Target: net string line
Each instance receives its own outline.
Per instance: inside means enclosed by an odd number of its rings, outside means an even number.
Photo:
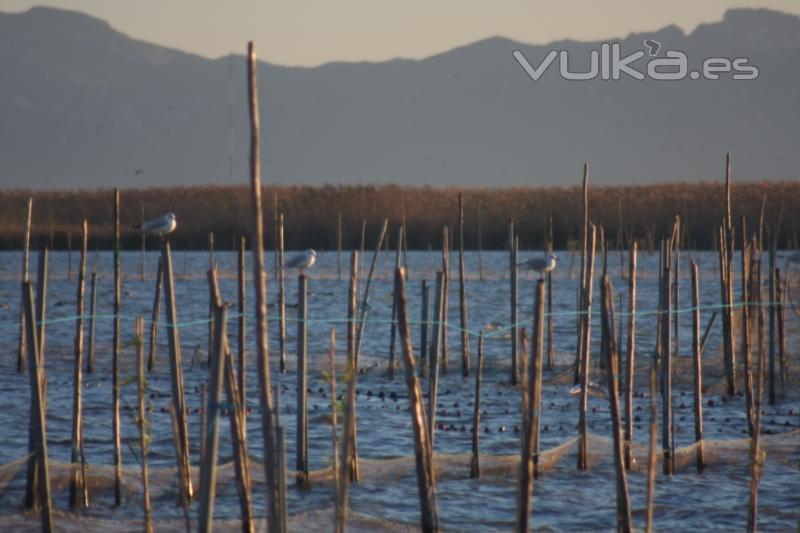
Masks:
[[[614,312],[621,317],[642,317],[685,314],[697,311],[719,311],[729,308],[738,309],[746,306],[751,308],[764,307],[777,307],[784,304],[780,302],[738,302],[731,304],[715,304],[687,307],[671,310],[638,310],[632,313],[620,310]],[[464,332],[473,337],[478,337],[483,333],[484,339],[501,336],[515,328],[519,328],[533,324],[532,316],[512,324],[508,324],[489,330],[474,330],[461,327],[452,321],[423,320],[408,320],[410,325],[419,326],[423,324],[444,326],[449,330]],[[121,320],[134,322],[140,315],[117,314],[76,315],[50,318],[43,321],[37,321],[37,325],[50,325],[76,321],[80,319],[86,321],[93,320]],[[601,312],[597,310],[564,310],[544,313],[544,317],[555,317],[600,316]],[[213,318],[200,318],[174,323],[163,322],[164,327],[181,329],[213,323]],[[346,324],[350,322],[361,323],[361,318],[326,318],[305,318],[307,324]],[[255,313],[231,313],[226,316],[229,321],[241,318],[255,319]],[[389,325],[398,321],[389,319],[365,318],[364,323]],[[0,322],[0,329],[19,328],[20,321]],[[274,315],[267,315],[267,322],[278,322],[281,317]],[[288,315],[283,319],[287,322],[298,322],[302,320]],[[152,324],[153,320],[145,319],[145,323]]]

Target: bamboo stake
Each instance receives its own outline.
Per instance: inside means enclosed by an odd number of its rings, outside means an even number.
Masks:
[[[347,371],[346,375],[347,387],[343,427],[343,438],[340,464],[342,469],[337,490],[338,500],[335,509],[335,521],[334,528],[336,532],[344,532],[348,505],[348,482],[352,475],[354,448],[353,443],[354,431],[354,410],[355,406],[357,373],[355,364],[356,342],[356,329],[355,318],[357,302],[359,272],[359,254],[356,250],[351,253],[348,301],[347,354]]]
[[[478,351],[476,368],[474,405],[472,431],[472,455],[470,467],[470,478],[480,478],[479,428],[480,424],[480,398],[481,378],[483,363],[483,355],[484,333],[481,329],[478,342]]]
[[[227,348],[226,308],[222,305],[214,304],[214,331],[213,338],[215,342],[213,357],[210,362],[209,375],[210,388],[208,402],[206,406],[208,413],[208,425],[206,433],[202,436],[205,441],[205,454],[202,458],[201,465],[200,497],[198,515],[198,530],[203,533],[212,531],[213,525],[213,518],[216,493],[217,461],[219,442],[219,433],[220,405]],[[216,274],[212,262],[212,267],[209,271],[210,286],[215,283],[210,279]]]
[[[448,374],[448,335],[449,331],[448,327],[449,305],[449,280],[451,276],[450,269],[450,244],[449,227],[443,227],[442,246],[442,258],[443,286],[442,293],[443,303],[441,321],[442,322],[440,348],[441,368],[444,375]]]
[[[176,412],[173,404],[169,409],[171,417],[173,438],[174,447],[176,451],[176,461],[178,465],[179,477],[181,470],[180,466],[181,462],[180,443],[180,436]],[[185,529],[187,533],[191,533],[191,524],[189,514],[190,501],[186,498],[186,492],[183,488],[182,484],[179,483],[179,501],[181,505],[184,521]]]
[[[395,366],[396,344],[396,336],[397,330],[396,315],[397,311],[396,306],[396,301],[393,300],[392,305],[390,336],[390,345],[389,356],[388,375],[390,379],[394,379]],[[403,225],[398,228],[397,248],[396,255],[395,268],[401,267],[401,260],[403,236]]]
[[[152,312],[151,317],[149,350],[148,365],[148,371],[153,371],[155,367],[157,351],[158,325],[160,312],[162,288],[163,284],[163,266],[161,258],[159,257],[156,280]]]
[[[552,371],[555,365],[554,354],[554,329],[552,287],[552,270],[546,273],[547,290],[546,288],[547,298],[547,369]],[[552,216],[549,219],[547,246],[547,250],[548,254],[552,254],[554,245],[553,240],[553,221]]]
[[[29,281],[30,243],[33,198],[29,197],[27,203],[25,229],[23,247],[23,252],[21,282],[25,282]],[[26,348],[25,343],[26,338],[24,314],[24,301],[21,301],[19,313],[20,321],[18,344],[17,372],[22,373],[25,369],[25,352]]]
[[[657,450],[657,402],[656,398],[657,390],[657,361],[654,357],[651,362],[650,373],[650,417],[649,440],[648,458],[647,481],[646,510],[646,533],[652,533],[653,529],[654,507],[656,472]]]
[[[362,219],[361,231],[360,235],[359,256],[360,260],[359,269],[360,276],[363,277],[364,271],[365,244],[366,227],[367,223],[366,219]]]
[[[586,266],[586,288],[584,301],[586,305],[583,309],[585,313],[585,318],[582,322],[583,331],[581,335],[583,347],[581,357],[579,361],[581,390],[579,408],[579,429],[580,437],[577,468],[583,471],[588,470],[587,418],[589,373],[589,364],[591,329],[591,318],[592,294],[596,240],[597,235],[596,228],[592,223],[591,227],[591,237]]]
[[[405,198],[401,194],[401,225],[403,238],[402,239],[402,248],[404,272],[406,281],[407,281],[409,276],[408,257],[408,233],[406,221]]]
[[[516,385],[519,373],[518,340],[519,340],[518,329],[518,262],[516,240],[514,230],[514,223],[512,219],[509,219],[508,224],[509,269],[510,289],[510,324],[511,346],[511,377],[510,381],[512,385]]]
[[[625,408],[626,413],[625,420],[625,466],[629,471],[632,465],[631,448],[633,437],[633,402],[635,367],[636,337],[637,283],[637,262],[638,242],[632,241],[630,250],[629,265],[628,287],[629,291],[628,302],[627,341],[627,357],[625,387],[625,397],[626,401]]]
[[[147,460],[148,438],[146,431],[148,424],[146,419],[145,398],[146,387],[144,369],[144,320],[141,316],[137,318],[136,325],[137,367],[137,405],[138,409],[137,424],[139,435],[140,458],[143,493],[143,505],[145,532],[152,533],[153,531]]]
[[[754,401],[754,433],[751,440],[751,449],[752,459],[749,502],[748,503],[748,532],[757,532],[758,489],[765,461],[765,455],[760,448],[760,440],[761,410],[763,402],[763,397],[765,366],[764,330],[763,307],[759,306],[759,348],[758,378]],[[753,278],[753,289],[757,303],[761,305],[761,286],[760,261],[756,265],[756,274]]]
[[[585,309],[585,304],[587,288],[585,284],[587,267],[586,261],[589,233],[589,211],[588,188],[589,167],[586,161],[583,168],[582,205],[583,221],[581,235],[582,242],[580,280],[577,294],[576,303],[578,309]],[[585,341],[583,337],[585,328],[584,323],[587,317],[580,315],[576,318],[577,338],[575,364],[574,383],[578,384],[580,380],[583,351],[583,346]]]
[[[285,278],[284,255],[284,216],[281,212],[278,219],[278,261],[277,272],[279,288],[278,297],[279,324],[280,373],[286,373],[286,327],[285,294]]]
[[[337,256],[338,276],[338,280],[341,281],[342,277],[342,216],[341,212],[338,212],[337,221],[337,235],[336,239],[337,243]]]
[[[287,517],[286,476],[285,430],[280,417],[280,389],[276,387],[275,395],[275,424],[276,446],[277,453],[274,468],[276,468],[277,484],[277,503],[279,511],[278,522],[277,526],[280,533],[286,533],[287,529],[286,524]]]
[[[477,231],[478,245],[478,253],[479,273],[479,277],[480,281],[484,281],[483,267],[482,254],[482,213],[482,203],[479,199],[478,204],[478,227]]]
[[[786,345],[785,324],[785,298],[783,295],[782,283],[780,273],[780,268],[774,268],[776,301],[778,306],[776,315],[777,325],[778,360],[779,360],[780,372],[781,398],[785,397],[785,386],[787,379],[788,365]]]
[[[422,299],[421,307],[420,340],[420,374],[423,378],[427,376],[428,338],[428,333],[430,289],[427,279],[422,279],[421,301]]]
[[[414,367],[414,359],[407,313],[407,303],[403,268],[397,268],[395,275],[395,297],[397,301],[399,326],[402,343],[411,418],[414,434],[414,447],[420,505],[420,528],[426,533],[438,531],[438,520],[436,504],[435,481],[432,463],[433,459],[432,440],[426,433],[426,420],[421,388]]]
[[[345,417],[345,429],[347,436],[343,445],[345,453],[343,460],[343,482],[346,488],[348,481],[357,482],[359,478],[359,469],[357,453],[357,430],[355,384],[358,371],[357,357],[358,327],[356,323],[358,284],[360,278],[359,269],[359,256],[355,251],[351,258],[351,267],[348,302],[348,371],[350,375],[347,392],[348,396],[348,402],[347,413]],[[343,495],[343,504],[346,513],[347,496],[346,489]],[[353,390],[350,389],[350,382],[353,382]]]
[[[680,253],[681,243],[680,239],[681,231],[681,222],[680,217],[676,214],[674,224],[672,241],[673,245],[673,278],[674,276],[672,299],[674,309],[680,309],[680,302],[679,298],[680,292]],[[679,323],[680,313],[675,313],[672,317],[673,321],[673,356],[674,366],[673,371],[676,375],[679,371],[680,345],[680,328]]]
[[[436,275],[435,306],[435,319],[432,338],[432,343],[429,355],[429,391],[428,398],[429,402],[428,411],[428,434],[431,441],[431,449],[434,450],[435,423],[438,394],[439,360],[441,348],[441,339],[443,335],[442,326],[444,279],[444,275],[440,270]]]
[[[184,398],[184,384],[180,346],[180,341],[177,317],[177,305],[175,299],[174,282],[170,243],[165,240],[162,245],[162,263],[164,270],[164,282],[165,302],[168,322],[166,325],[168,333],[170,373],[172,404],[176,427],[176,455],[178,459],[178,479],[182,501],[189,503],[192,499],[193,495],[189,463],[189,445],[185,403]]]
[[[246,313],[247,309],[246,300],[246,289],[247,285],[246,268],[246,238],[242,235],[239,242],[238,259],[237,261],[238,271],[238,341],[237,345],[238,351],[238,381],[237,386],[239,395],[238,400],[241,410],[241,434],[245,444],[247,432],[246,428],[247,416],[247,357],[246,334]]]
[[[297,335],[297,384],[296,455],[297,485],[303,490],[310,490],[308,466],[308,431],[307,380],[307,277],[301,273],[298,277]]]
[[[273,251],[273,276],[277,281],[278,270],[283,263],[281,255],[278,248],[279,235],[278,234],[280,210],[279,209],[278,196],[277,192],[273,192],[273,222],[275,233],[275,247]]]
[[[744,366],[745,395],[746,413],[748,425],[748,435],[752,438],[754,434],[753,390],[752,353],[752,348],[750,335],[751,327],[751,317],[749,287],[751,281],[751,269],[749,243],[747,241],[745,235],[745,222],[743,216],[742,221],[742,235],[743,239],[741,253],[742,281],[742,350]]]
[[[610,409],[612,421],[612,430],[614,446],[614,455],[616,475],[617,501],[617,530],[621,532],[628,532],[632,531],[630,503],[623,454],[623,445],[621,431],[618,378],[619,372],[619,364],[618,349],[615,336],[615,315],[611,282],[608,278],[604,277],[602,298],[603,330],[608,383]]]
[[[462,364],[462,377],[468,377],[470,372],[470,357],[468,327],[468,316],[466,286],[465,277],[464,252],[464,215],[463,194],[459,193],[459,279],[460,283],[459,288],[460,316]]]
[[[206,437],[208,428],[207,424],[208,420],[208,387],[207,383],[200,383],[200,407],[199,411],[200,417],[200,428],[199,439],[200,443],[199,458],[199,462],[203,465],[206,455]]]
[[[82,475],[82,471],[78,466],[83,450],[82,395],[83,324],[84,300],[88,236],[88,222],[84,219],[82,229],[80,265],[78,279],[76,313],[77,318],[74,345],[74,368],[73,379],[74,387],[72,417],[71,450],[71,462],[72,466],[70,479],[69,496],[70,507],[88,507],[88,502],[84,499],[85,493],[85,480]]]
[[[670,264],[669,258],[666,256],[662,284],[662,292],[664,299],[664,312],[661,317],[662,325],[662,359],[662,437],[663,471],[664,475],[672,475],[674,459],[672,433],[672,393],[671,344],[672,338],[670,334],[672,308],[672,298]]]
[[[694,406],[695,428],[695,441],[697,444],[697,454],[696,459],[698,474],[704,470],[703,436],[702,393],[702,354],[700,338],[700,306],[699,273],[696,262],[692,260],[691,265],[692,288],[693,322],[693,352],[694,374]]]
[[[516,524],[516,531],[523,533],[528,532],[530,528],[531,512],[531,497],[533,480],[536,475],[538,456],[538,450],[534,451],[538,446],[538,427],[539,417],[536,407],[536,382],[539,381],[539,399],[540,399],[543,322],[544,316],[544,282],[541,278],[537,284],[534,312],[535,322],[530,364],[528,364],[528,376],[521,376],[523,381],[527,381],[528,397],[526,398],[527,408],[523,414],[524,420],[523,426],[524,434],[522,441],[519,470]],[[531,460],[532,455],[536,458]]]
[[[113,325],[112,356],[112,428],[114,449],[113,453],[114,469],[114,494],[116,507],[121,505],[121,475],[122,459],[119,410],[120,406],[120,393],[119,370],[120,340],[121,283],[120,234],[120,198],[119,189],[114,189],[114,291],[113,312],[114,316]]]
[[[208,335],[207,362],[210,367],[210,362],[215,343],[213,336],[214,297],[210,293],[208,303],[208,325],[207,329]],[[215,269],[214,250],[214,233],[210,231],[208,236],[209,254],[209,270]]]
[[[373,256],[361,304],[358,328],[358,333],[356,339],[355,364],[358,369],[358,358],[360,354],[366,323],[371,285],[371,283],[383,241],[385,237],[388,223],[388,219],[384,219],[379,235],[378,241]]]
[[[36,307],[38,320],[37,325],[37,333],[39,345],[39,352],[42,368],[44,368],[44,361],[46,352],[45,348],[46,342],[46,313],[49,275],[49,251],[45,246],[40,252],[37,267],[37,278]],[[44,398],[46,404],[46,387],[43,390],[45,394]]]
[[[768,399],[769,405],[775,405],[777,400],[776,393],[776,355],[777,351],[776,336],[776,288],[775,267],[777,251],[777,235],[770,235],[769,268],[768,278],[769,288],[769,364]]]
[[[42,530],[48,532],[55,530],[51,514],[52,505],[51,500],[47,447],[46,426],[46,409],[42,385],[45,380],[44,368],[39,365],[41,361],[39,351],[35,325],[36,321],[34,309],[33,294],[30,282],[26,280],[22,285],[24,314],[27,324],[26,331],[26,346],[32,399],[31,404],[31,410],[33,414],[36,446],[34,450],[36,456],[39,497],[42,507],[41,512]]]
[[[250,127],[250,167],[253,226],[251,235],[256,301],[256,340],[260,409],[261,410],[264,453],[268,457],[275,457],[275,438],[273,433],[268,340],[266,275],[264,265],[264,238],[261,194],[262,190],[260,171],[260,133],[256,71],[256,57],[254,45],[251,40],[248,44],[248,86]],[[280,522],[279,511],[276,505],[276,476],[272,460],[264,461],[267,486],[267,523],[269,532],[278,531]]]
[[[91,281],[90,310],[89,333],[88,352],[86,372],[90,374],[94,372],[95,348],[95,330],[97,289],[97,266],[96,260],[92,270]]]
[[[336,336],[336,332],[335,328],[331,328],[329,335],[329,348],[328,353],[330,368],[329,382],[330,386],[331,412],[331,433],[333,486],[334,500],[334,522],[335,532],[338,523],[336,519],[339,515],[341,502],[340,499],[339,486],[341,474],[338,454],[337,431],[337,409],[336,386],[336,354],[335,350]]]

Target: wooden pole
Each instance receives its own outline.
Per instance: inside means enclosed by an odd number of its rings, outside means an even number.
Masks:
[[[657,450],[657,402],[656,398],[657,390],[657,361],[654,357],[651,362],[650,373],[650,384],[649,388],[650,396],[650,416],[649,439],[647,478],[646,513],[646,533],[653,533],[653,527],[656,472]]]
[[[21,282],[25,282],[29,281],[30,243],[33,198],[29,197],[27,202],[25,231],[23,245],[22,269]],[[20,320],[18,347],[17,372],[22,373],[25,369],[25,352],[26,348],[25,343],[26,338],[24,314],[24,301],[20,301]]]
[[[396,315],[397,311],[396,306],[396,302],[393,298],[392,306],[390,336],[388,375],[390,379],[394,379],[396,352],[396,338],[397,330]],[[403,236],[403,225],[398,228],[397,246],[395,268],[402,266],[401,260]]]
[[[430,297],[430,289],[427,279],[423,279],[421,293],[421,307],[420,340],[420,375],[423,377],[427,376],[428,340],[428,336]]]
[[[516,240],[513,220],[509,218],[508,225],[509,269],[510,289],[510,311],[511,357],[511,384],[516,386],[519,373],[518,340],[519,339],[518,328],[518,262]]]
[[[619,364],[618,349],[615,334],[615,322],[613,294],[610,280],[604,275],[603,283],[602,304],[603,324],[602,331],[605,338],[604,343],[608,383],[609,401],[612,423],[616,477],[617,501],[617,530],[621,532],[631,532],[632,528],[630,504],[624,460],[623,445],[621,431],[618,378],[619,372]]]
[[[769,405],[775,405],[777,400],[776,391],[776,356],[777,352],[776,335],[776,314],[777,306],[775,305],[776,299],[776,289],[775,266],[777,251],[777,235],[770,235],[769,266],[768,278],[769,288],[769,354],[768,399]]]
[[[297,483],[300,488],[306,490],[310,489],[308,466],[308,437],[307,370],[307,277],[301,273],[298,277],[297,333],[297,384],[296,459]]]
[[[480,282],[484,280],[483,270],[482,251],[482,203],[479,199],[478,204],[478,227],[477,231],[478,247],[478,256],[479,272],[479,276]]]
[[[742,351],[744,368],[745,396],[746,413],[748,425],[748,435],[752,438],[754,434],[753,390],[752,349],[750,334],[752,327],[752,313],[750,307],[751,302],[749,292],[751,280],[751,269],[749,244],[746,237],[744,217],[742,219],[742,236],[743,240],[741,252],[742,284]]]
[[[157,342],[158,336],[158,325],[160,312],[163,281],[163,265],[161,257],[159,257],[157,272],[150,327],[148,366],[148,371],[152,371],[155,367],[158,346]]]
[[[214,332],[213,337],[215,344],[209,368],[209,396],[207,405],[208,413],[208,428],[203,438],[206,442],[205,447],[206,452],[202,458],[201,465],[200,497],[198,515],[198,530],[203,533],[210,532],[213,527],[213,518],[216,493],[217,461],[219,442],[219,431],[220,407],[225,361],[225,354],[228,348],[227,344],[226,309],[221,305],[214,305]],[[213,265],[209,272],[210,285],[212,285],[211,278],[215,273]]]
[[[782,283],[780,273],[780,268],[775,268],[774,273],[775,278],[776,296],[775,300],[778,306],[776,314],[777,328],[778,359],[780,370],[779,374],[781,389],[781,398],[785,397],[785,385],[787,380],[788,366],[785,329],[785,297],[783,293]]]
[[[694,374],[694,406],[695,428],[695,441],[697,445],[696,461],[698,473],[702,472],[704,467],[703,440],[702,395],[702,356],[700,336],[700,307],[699,274],[697,263],[693,260],[691,264],[692,288],[693,322],[693,352]]]
[[[34,312],[37,318],[36,322],[31,326],[37,338],[37,359],[43,375],[45,364],[44,342],[45,338],[45,322],[49,257],[47,248],[43,247],[39,252],[37,268],[37,287]],[[26,475],[26,490],[24,504],[25,509],[39,510],[40,506],[39,467],[36,452],[37,440],[35,411],[31,410],[29,420],[28,450],[29,454]],[[43,407],[46,413],[47,406],[46,383],[41,383]],[[23,304],[23,319],[24,317],[24,301],[27,296],[23,293],[21,300]]]
[[[631,450],[633,435],[633,402],[635,367],[636,335],[637,272],[637,258],[638,246],[637,241],[632,241],[630,251],[628,285],[629,292],[628,301],[627,342],[627,357],[625,387],[625,396],[626,400],[625,409],[625,467],[630,471],[632,463]]]
[[[591,244],[588,248],[588,254],[586,268],[586,277],[584,281],[586,288],[584,301],[585,305],[583,309],[585,318],[582,322],[583,331],[581,335],[583,347],[581,357],[579,361],[581,389],[579,407],[579,428],[580,438],[578,456],[578,469],[583,471],[588,470],[587,416],[589,375],[589,362],[591,331],[591,320],[592,292],[594,272],[594,263],[596,240],[596,227],[591,224]]]
[[[24,316],[27,323],[26,331],[26,344],[30,383],[32,396],[31,409],[33,415],[36,447],[34,451],[36,455],[39,497],[42,507],[41,512],[42,530],[46,532],[54,531],[54,526],[51,513],[52,504],[51,500],[46,431],[46,410],[42,384],[45,380],[43,367],[39,367],[41,361],[38,346],[38,340],[35,327],[36,321],[34,306],[33,293],[30,282],[26,280],[22,284]]]
[[[338,451],[337,432],[338,419],[337,414],[336,379],[336,353],[335,349],[336,337],[336,332],[335,328],[331,328],[329,336],[329,348],[328,353],[330,368],[330,373],[329,377],[331,408],[330,414],[331,418],[331,456],[332,464],[334,503],[334,527],[336,532],[338,523],[336,519],[341,511],[340,508],[341,503],[339,489],[340,477],[341,477]]]
[[[46,317],[47,299],[49,275],[49,250],[45,247],[40,250],[37,267],[37,280],[36,303],[36,308],[38,320],[37,325],[37,333],[39,344],[39,356],[41,360],[42,369],[44,368],[46,337]],[[45,393],[44,399],[46,405],[46,387],[42,389]]]
[[[86,372],[90,374],[94,372],[95,348],[95,328],[96,312],[97,290],[97,265],[96,262],[93,266],[91,278],[90,313],[88,351]]]
[[[584,162],[583,171],[582,200],[582,211],[583,219],[581,235],[582,243],[580,281],[576,300],[578,309],[585,309],[585,304],[587,288],[585,284],[586,280],[586,272],[587,268],[586,259],[588,243],[589,225],[588,176],[589,178],[589,169],[588,162]],[[577,337],[574,380],[575,385],[580,382],[582,354],[583,354],[585,316],[581,315],[576,317]]]
[[[184,398],[184,385],[177,314],[177,304],[175,300],[174,280],[170,244],[167,240],[162,243],[162,263],[164,270],[164,284],[165,302],[167,314],[167,324],[169,351],[170,375],[172,403],[176,427],[176,455],[178,459],[178,475],[182,501],[190,502],[193,496],[190,472],[188,431]]]
[[[516,531],[523,533],[528,532],[530,528],[531,510],[531,497],[533,481],[535,476],[538,451],[533,450],[538,447],[538,430],[539,416],[536,410],[536,382],[539,382],[538,396],[540,400],[543,321],[544,317],[544,282],[541,278],[537,283],[534,313],[534,337],[532,345],[531,360],[528,366],[528,375],[520,378],[527,380],[528,398],[523,427],[524,435],[522,442],[519,470],[516,526]],[[531,455],[536,457],[532,462]]]
[[[281,374],[286,372],[286,327],[285,294],[285,278],[284,255],[284,216],[282,212],[279,216],[278,229],[278,261],[277,272],[279,288],[278,297],[279,323],[279,334],[280,370]]]
[[[372,280],[383,241],[384,241],[388,224],[388,220],[384,219],[379,236],[375,251],[373,255],[368,277],[363,295],[359,317],[358,332],[356,340],[355,364],[358,368],[358,358],[360,354],[366,323],[371,285]]]
[[[238,258],[237,262],[238,270],[238,341],[237,345],[238,351],[238,362],[237,360],[238,374],[237,387],[239,396],[238,401],[241,408],[241,434],[245,444],[247,432],[246,428],[247,416],[247,373],[246,316],[247,309],[246,294],[247,281],[246,270],[246,238],[242,235],[239,241]]]
[[[464,215],[463,194],[459,193],[459,279],[460,283],[459,288],[460,316],[461,339],[462,373],[462,377],[468,377],[470,372],[470,357],[468,327],[469,329],[465,274],[464,255]]]
[[[287,507],[286,484],[286,475],[285,430],[280,418],[280,389],[276,387],[275,395],[275,430],[277,455],[276,455],[274,468],[276,469],[277,483],[277,505],[279,510],[278,522],[277,526],[280,533],[286,533]]]
[[[136,325],[137,367],[137,427],[139,435],[140,458],[143,493],[143,505],[145,532],[149,533],[153,531],[147,459],[148,438],[146,432],[148,425],[146,418],[145,401],[146,386],[144,370],[144,320],[141,316],[137,318]]]
[[[363,278],[364,272],[365,243],[367,219],[362,219],[361,231],[360,235],[359,254],[360,261],[359,268],[359,273]]]
[[[251,235],[256,301],[256,340],[258,375],[260,408],[261,414],[264,452],[267,457],[275,457],[275,438],[273,432],[269,360],[267,310],[267,288],[263,254],[264,238],[262,208],[262,189],[260,171],[260,133],[256,71],[256,57],[254,43],[248,42],[248,86],[250,126],[250,168],[253,226]],[[276,505],[276,477],[273,460],[264,461],[267,490],[267,523],[269,532],[276,532],[279,528],[279,510]]]
[[[348,300],[347,355],[347,369],[346,376],[347,386],[343,427],[343,438],[340,465],[342,469],[337,490],[338,500],[335,510],[335,531],[344,533],[347,510],[348,488],[352,473],[354,451],[354,416],[356,392],[357,372],[355,364],[356,342],[357,331],[355,321],[357,305],[359,271],[359,252],[353,251],[351,255]]]
[[[208,303],[208,324],[207,331],[208,335],[207,338],[208,342],[207,353],[207,362],[210,366],[211,355],[214,350],[215,342],[213,338],[214,329],[213,325],[214,303],[214,297],[210,293]],[[210,231],[208,236],[209,254],[209,270],[215,269],[214,250],[214,233]]]
[[[338,274],[338,278],[341,282],[342,276],[342,216],[341,212],[338,212],[337,221],[337,235],[336,239],[337,243],[337,258]]]
[[[662,285],[662,292],[664,300],[664,312],[660,318],[662,323],[662,338],[661,342],[662,350],[662,445],[663,460],[663,474],[672,476],[673,470],[672,427],[672,393],[671,344],[672,338],[670,334],[672,307],[672,298],[670,264],[669,258],[665,257]]]
[[[484,332],[481,329],[478,342],[478,351],[476,369],[472,433],[472,456],[470,466],[470,478],[479,478],[480,476],[479,430],[480,424],[480,398],[481,378],[483,363]]]
[[[553,285],[552,274],[552,270],[546,273],[546,278],[547,288],[546,287],[547,298],[547,369],[552,371],[555,365],[554,354],[554,327],[552,289]],[[547,245],[547,253],[552,255],[554,246],[553,237],[553,221],[552,216],[549,219]]]
[[[428,434],[431,441],[431,449],[434,449],[435,423],[438,392],[439,360],[441,349],[441,339],[443,335],[442,321],[443,307],[444,275],[440,270],[436,275],[435,304],[435,319],[432,338],[432,343],[429,355],[429,379]]]
[[[81,251],[78,279],[76,313],[77,318],[74,345],[74,366],[73,381],[74,385],[72,417],[71,450],[71,471],[69,493],[70,508],[85,507],[89,504],[84,498],[85,494],[85,480],[79,467],[80,458],[83,454],[82,396],[82,361],[84,340],[83,331],[83,323],[84,301],[88,237],[88,222],[84,219],[82,228]]]
[[[121,281],[120,234],[120,197],[119,190],[115,188],[114,195],[114,290],[113,312],[114,316],[113,323],[112,358],[112,417],[114,476],[114,497],[116,506],[121,505],[121,480],[122,456],[120,430],[120,393],[119,370],[120,342]]]
[[[449,229],[446,225],[443,229],[442,246],[442,256],[443,288],[442,293],[443,303],[441,321],[442,325],[441,328],[440,355],[442,372],[446,375],[448,372],[448,338],[449,292],[450,266],[450,244]]]
[[[421,388],[416,373],[407,312],[407,303],[404,280],[405,276],[403,268],[397,268],[395,274],[395,297],[397,301],[399,326],[402,343],[407,387],[409,398],[409,406],[414,434],[414,447],[420,505],[420,526],[422,531],[426,533],[438,531],[438,518],[436,504],[435,481],[432,463],[433,462],[432,441],[426,434],[426,420]]]

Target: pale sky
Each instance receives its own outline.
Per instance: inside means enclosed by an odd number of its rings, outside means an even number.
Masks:
[[[107,21],[114,27],[132,37],[214,58],[234,52],[244,53],[247,40],[254,40],[260,57],[276,64],[312,66],[331,61],[380,61],[398,57],[421,58],[481,39],[498,35],[533,44],[540,44],[563,38],[591,40],[624,36],[633,31],[651,31],[673,23],[689,32],[699,24],[721,20],[724,10],[737,7],[764,7],[800,15],[800,0],[761,0],[739,1],[709,0],[566,0],[548,1],[538,0],[237,0],[0,0],[0,12],[25,11],[33,5],[46,5],[85,12]]]

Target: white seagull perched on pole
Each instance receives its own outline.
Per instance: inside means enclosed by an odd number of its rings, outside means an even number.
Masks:
[[[158,218],[150,220],[140,225],[135,226],[136,229],[139,229],[144,232],[155,234],[161,236],[167,235],[175,230],[177,225],[176,216],[175,214],[170,212]]]
[[[557,256],[552,253],[546,256],[540,256],[534,257],[518,264],[520,267],[538,272],[541,279],[545,273],[552,271],[556,267],[557,261]]]
[[[287,268],[298,268],[302,276],[304,269],[311,268],[315,264],[317,253],[312,248],[303,253],[294,256],[284,263]]]

